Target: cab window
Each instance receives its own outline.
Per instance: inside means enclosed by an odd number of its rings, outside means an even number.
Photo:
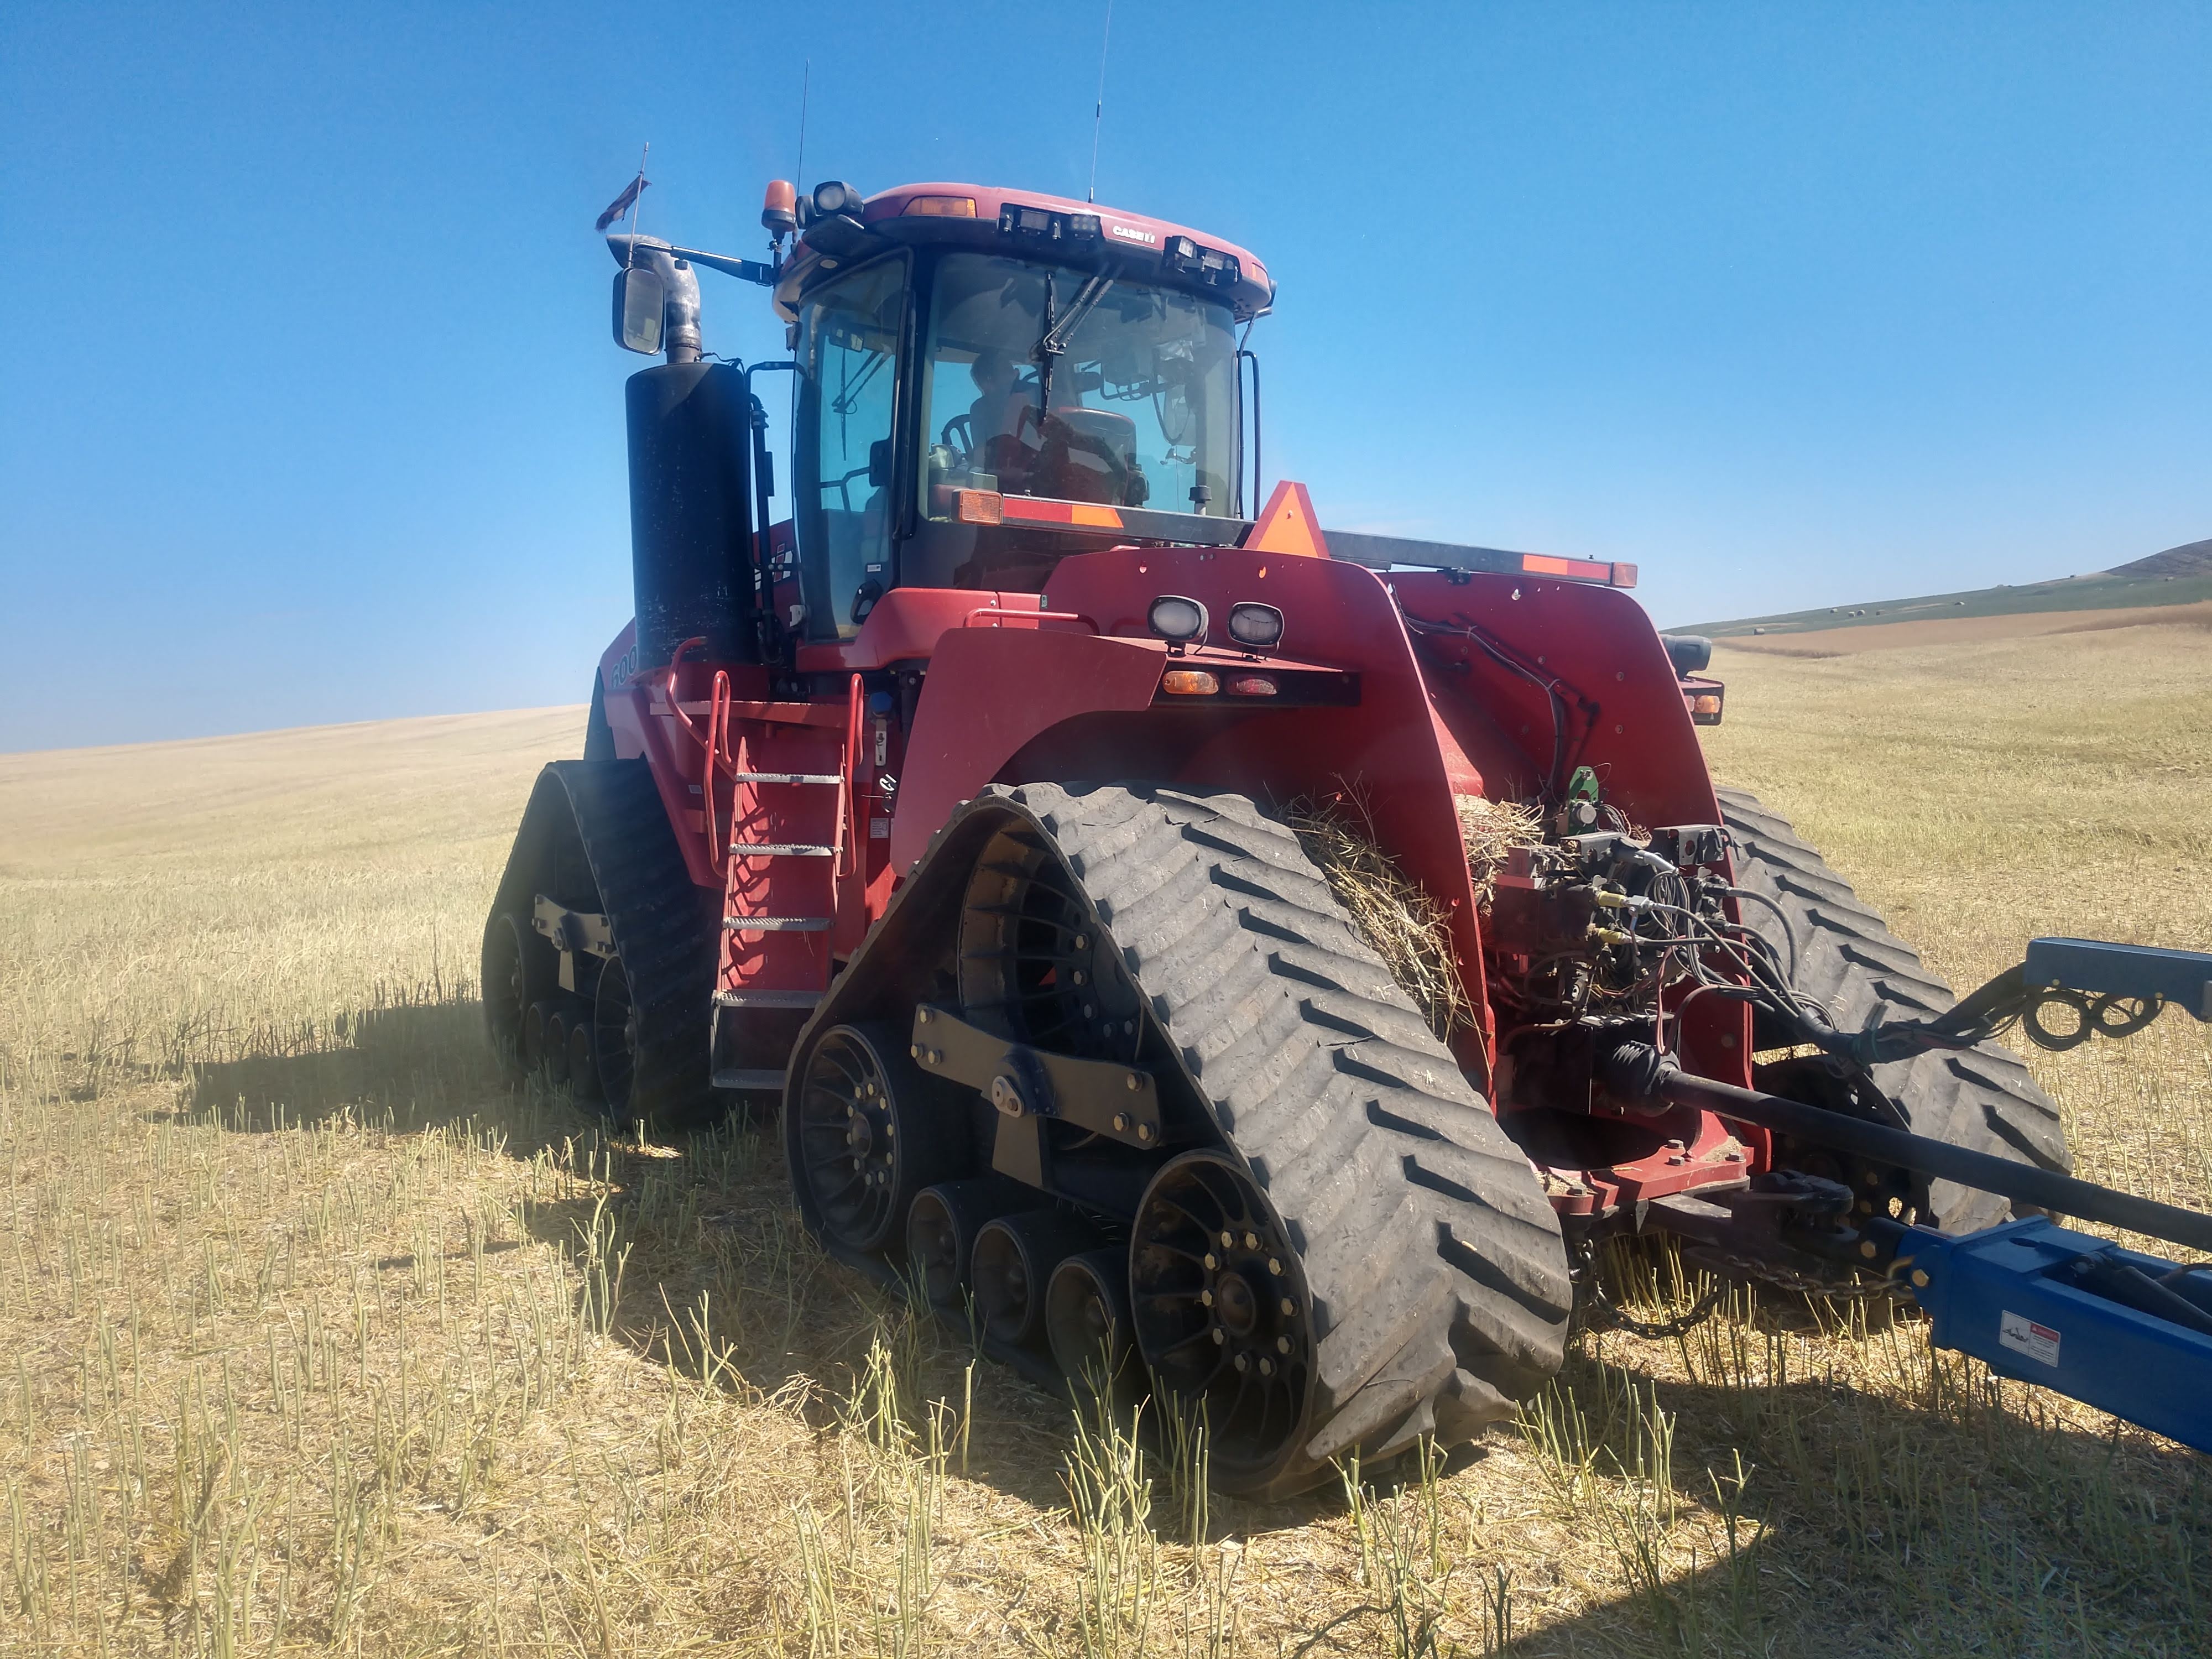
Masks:
[[[904,257],[878,262],[815,292],[801,308],[799,409],[796,423],[798,493],[795,507],[807,637],[849,638],[859,630],[856,619],[890,582],[894,418],[908,264]]]

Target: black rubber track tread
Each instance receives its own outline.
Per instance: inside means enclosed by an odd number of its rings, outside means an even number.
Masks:
[[[1878,1006],[1892,1019],[1924,1018],[1953,1006],[1954,994],[1787,822],[1747,792],[1723,787],[1716,792],[1734,845],[1737,883],[1771,899],[1789,915],[1798,952],[1796,987],[1826,1006],[1839,1026],[1862,1028]],[[1903,1110],[1916,1133],[2062,1172],[2072,1167],[2057,1105],[2036,1085],[2017,1054],[1993,1042],[1967,1051],[1939,1051],[1875,1068],[1874,1080]],[[1963,1232],[2000,1223],[2010,1216],[2007,1200],[1947,1182],[1929,1187],[1937,1225],[1946,1232]],[[1789,947],[1778,919],[1761,904],[1743,903],[1741,918],[1787,961]]]
[[[623,1115],[673,1127],[710,1115],[720,1104],[709,1082],[710,1019],[718,945],[711,907],[689,874],[650,770],[645,761],[557,762],[637,1013],[638,1044],[630,1103]]]
[[[1318,1341],[1315,1391],[1302,1443],[1252,1496],[1279,1498],[1332,1476],[1331,1458],[1386,1459],[1431,1432],[1448,1443],[1471,1438],[1540,1386],[1559,1365],[1572,1294],[1559,1223],[1529,1165],[1376,955],[1355,933],[1292,832],[1239,794],[1155,786],[1073,787],[1040,784],[995,789],[1024,805],[1054,837],[1224,1128],[1286,1224],[1312,1296]]]

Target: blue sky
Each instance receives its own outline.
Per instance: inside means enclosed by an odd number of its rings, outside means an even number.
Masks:
[[[2089,571],[2212,532],[2212,9],[2200,4],[1213,6],[1115,0],[1099,198],[1203,226],[1262,252],[1281,288],[1264,324],[1268,473],[1304,479],[1328,524],[1638,562],[1660,623]],[[296,8],[15,4],[0,20],[0,294],[10,325],[0,398],[0,749],[137,740],[278,726],[574,701],[629,604],[619,382],[635,365],[605,338],[609,261],[590,224],[653,143],[645,229],[754,256],[761,184],[793,170],[802,62],[812,62],[806,179],[975,179],[1084,193],[1103,5]],[[708,276],[708,346],[747,359],[780,352],[762,296]]]

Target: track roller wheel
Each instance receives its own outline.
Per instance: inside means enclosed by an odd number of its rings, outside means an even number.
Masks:
[[[1231,1489],[1259,1486],[1296,1453],[1306,1412],[1313,1358],[1313,1322],[1299,1261],[1271,1204],[1237,1164],[1219,1152],[1201,1149],[1169,1163],[1150,1184],[1140,1204],[1129,1256],[1134,1340],[1157,1381],[1188,1409],[1203,1411],[1209,1425],[1217,1479]]]
[[[577,1012],[566,1004],[556,1004],[550,1008],[546,1018],[543,1042],[544,1076],[556,1089],[568,1085],[570,1079],[569,1045],[571,1035],[579,1024]]]
[[[525,1073],[524,1044],[526,1018],[536,994],[526,928],[519,918],[509,911],[493,915],[487,926],[481,964],[481,982],[489,1038],[500,1059],[501,1070],[510,1081],[519,1081]]]
[[[546,1046],[551,1010],[543,1000],[530,1003],[524,1015],[519,1054],[526,1075],[540,1075],[546,1062]]]
[[[989,1222],[1024,1205],[1036,1198],[1035,1191],[1003,1177],[986,1176],[938,1184],[918,1193],[908,1213],[906,1244],[909,1263],[919,1273],[925,1295],[934,1307],[958,1309],[969,1281],[976,1234]]]
[[[798,1086],[797,1108],[786,1127],[793,1163],[806,1183],[805,1197],[831,1240],[854,1250],[896,1253],[916,1194],[943,1176],[963,1149],[945,1101],[945,1085],[920,1071],[892,1027],[873,1024],[835,1027],[813,1048]]]
[[[599,975],[593,1000],[592,1029],[599,1081],[607,1115],[617,1122],[625,1121],[635,1078],[637,1023],[629,981],[618,957],[607,959]]]
[[[1054,1270],[1066,1258],[1094,1248],[1100,1240],[1097,1230],[1087,1223],[1054,1210],[1038,1210],[997,1218],[977,1232],[973,1249],[972,1273],[977,1312],[988,1335],[1014,1346],[1040,1346],[1046,1334],[1047,1290]]]
[[[589,1018],[578,1017],[571,1023],[568,1043],[568,1072],[572,1098],[580,1109],[598,1111],[605,1101],[599,1082],[592,1036],[592,1023]]]
[[[1073,1383],[1095,1381],[1117,1397],[1133,1392],[1134,1351],[1127,1289],[1127,1257],[1125,1250],[1108,1248],[1067,1256],[1054,1269],[1046,1291],[1044,1319],[1048,1340],[1054,1362]]]

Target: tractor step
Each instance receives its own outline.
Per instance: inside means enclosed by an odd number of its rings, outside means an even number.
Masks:
[[[781,1091],[786,1083],[786,1074],[782,1070],[763,1069],[726,1069],[715,1071],[712,1076],[712,1085],[719,1090],[756,1091]]]
[[[839,785],[843,781],[842,775],[836,773],[817,773],[750,771],[739,771],[730,775],[738,783],[830,786]]]
[[[725,930],[732,933],[771,932],[820,932],[828,930],[833,924],[832,917],[729,916],[725,918],[722,924]]]
[[[781,843],[732,842],[728,848],[732,857],[770,857],[787,856],[827,857],[834,855],[836,850],[833,845],[816,843]]]
[[[772,989],[758,990],[717,990],[713,1000],[714,1006],[732,1008],[766,1008],[810,1011],[819,1004],[824,994],[816,991]]]

